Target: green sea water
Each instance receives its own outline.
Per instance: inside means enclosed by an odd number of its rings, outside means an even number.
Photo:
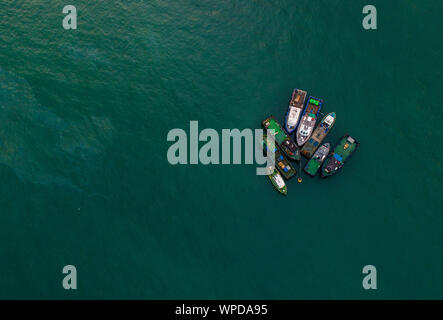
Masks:
[[[0,2],[0,298],[115,299],[345,299],[408,299],[443,298],[443,242],[442,97],[441,76],[442,46],[441,1],[371,0],[378,10],[378,29],[369,31],[362,29],[362,8],[368,1],[356,0],[329,1],[323,0],[226,1],[194,0],[99,1],[19,0]],[[302,184],[289,180],[287,198],[277,193],[267,178],[255,175],[256,165],[170,165],[167,160],[167,133],[174,128],[189,130],[189,120],[198,120],[200,128],[259,128],[261,120],[272,114],[282,122],[292,91],[295,86],[325,100],[324,112],[336,111],[337,123],[326,141],[335,142],[347,132],[360,141],[360,147],[339,174],[327,179],[305,177]],[[67,291],[62,288],[62,266],[75,264],[78,274],[78,289]],[[78,10],[78,30],[63,30],[63,6],[72,3]],[[362,267],[369,264],[377,267],[377,290],[362,289]]]

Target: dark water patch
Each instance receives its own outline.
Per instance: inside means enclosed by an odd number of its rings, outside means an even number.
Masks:
[[[102,163],[106,149],[112,142],[115,130],[109,119],[98,117],[92,117],[74,121],[65,120],[37,101],[31,88],[26,80],[12,73],[0,69],[0,141],[1,145],[0,154],[0,162],[12,168],[20,179],[29,182],[43,184],[56,184],[82,188],[90,184],[90,178]]]

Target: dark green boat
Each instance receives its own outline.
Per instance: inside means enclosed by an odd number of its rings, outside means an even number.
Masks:
[[[263,139],[262,143],[263,149],[267,154],[268,156],[273,155],[275,160],[275,165],[284,178],[288,180],[293,177],[296,173],[296,169],[292,166],[281,150],[277,147],[275,143],[267,140],[267,135],[263,135]],[[269,147],[273,144],[273,148]]]
[[[300,160],[300,151],[297,145],[289,136],[285,130],[276,119],[272,115],[266,119],[262,121],[262,125],[265,130],[274,130],[274,138],[277,144],[289,159],[294,160]]]
[[[320,168],[327,156],[330,150],[330,144],[328,143],[324,143],[326,144],[321,145],[314,154],[312,158],[309,160],[304,169],[304,171],[308,174],[312,176],[316,176],[315,175]]]
[[[282,177],[278,171],[274,167],[274,171],[269,175],[268,176],[277,191],[284,195],[287,195],[287,188],[285,183]]]
[[[330,176],[336,173],[340,169],[341,169],[346,161],[355,151],[358,148],[359,144],[355,139],[348,135],[346,135],[341,138],[339,142],[323,164],[322,172],[322,176],[325,177]]]

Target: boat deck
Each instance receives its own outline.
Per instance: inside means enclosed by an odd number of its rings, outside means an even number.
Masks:
[[[315,175],[320,167],[321,165],[317,160],[313,159],[311,159],[306,165],[305,169],[304,169],[307,173],[311,175]]]
[[[274,130],[275,132],[275,137],[274,135],[275,140],[279,145],[285,140],[289,137],[279,123],[272,117],[264,121],[270,122],[269,123],[269,124],[266,128],[269,130]]]
[[[290,106],[294,106],[298,107],[303,108],[307,94],[307,92],[302,90],[296,89],[293,92],[292,97],[290,102]]]
[[[310,158],[314,153],[323,141],[324,139],[329,133],[334,125],[335,121],[335,113],[330,113],[325,116],[316,128],[309,139],[304,145],[301,152],[305,157]],[[331,123],[325,123],[326,119],[330,114],[333,119]]]
[[[335,148],[334,153],[339,155],[342,159],[341,163],[342,162],[344,162],[353,152],[356,148],[357,147],[357,143],[356,142],[352,143],[348,141],[348,137],[346,137],[341,140],[339,145]],[[348,145],[349,146],[345,149],[346,142]]]
[[[272,155],[274,156],[275,166],[284,178],[287,180],[291,179],[297,172],[296,170],[291,164],[280,149],[278,149],[275,144],[274,148]],[[269,152],[270,146],[270,144],[266,142],[268,141],[266,135],[264,135],[263,138],[263,145],[265,149],[266,152]],[[267,156],[270,156],[270,154],[267,154]]]

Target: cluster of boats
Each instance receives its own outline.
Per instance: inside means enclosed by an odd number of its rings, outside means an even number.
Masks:
[[[297,171],[290,161],[301,161],[301,155],[309,160],[303,170],[310,176],[315,176],[320,169],[322,177],[331,176],[341,169],[346,161],[359,146],[359,142],[347,134],[341,137],[332,150],[330,143],[323,141],[332,129],[336,121],[336,113],[332,112],[326,114],[316,126],[324,101],[311,96],[307,97],[307,92],[299,89],[294,89],[286,115],[284,128],[272,115],[261,122],[265,130],[273,132],[274,141],[268,141],[267,135],[263,135],[263,151],[269,156],[275,156],[275,168],[268,177],[279,192],[285,195],[287,194],[287,187],[284,179],[288,180],[297,175]],[[294,134],[294,139],[290,137]]]

